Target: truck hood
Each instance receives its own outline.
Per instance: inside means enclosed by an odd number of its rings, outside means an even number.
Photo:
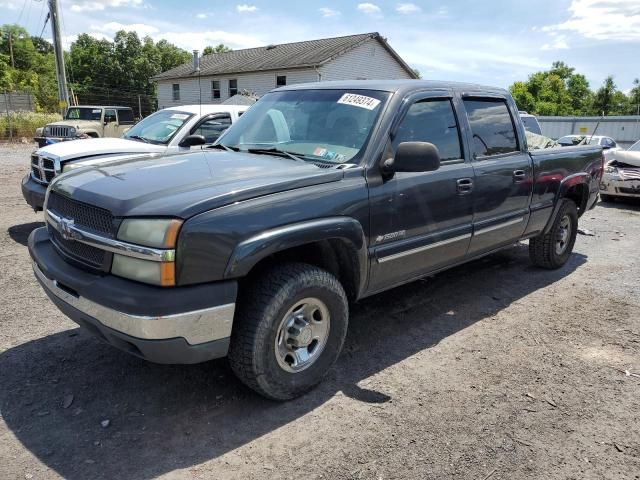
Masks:
[[[342,170],[320,168],[312,164],[273,156],[215,151],[201,151],[152,159],[133,159],[70,172],[59,176],[51,185],[51,190],[80,201],[110,210],[114,216],[171,216],[185,219],[209,210],[240,201],[293,189],[337,181],[343,177]]]
[[[61,163],[70,160],[98,156],[118,154],[143,154],[162,153],[168,148],[164,145],[157,145],[121,138],[97,138],[95,139],[84,139],[60,142],[40,148],[36,153],[52,158],[57,158]]]

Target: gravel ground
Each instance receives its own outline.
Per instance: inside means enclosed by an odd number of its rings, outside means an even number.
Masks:
[[[544,271],[530,267],[526,245],[519,245],[479,261],[374,297],[353,306],[347,343],[337,365],[318,389],[298,400],[280,404],[264,400],[238,384],[224,360],[193,366],[159,366],[142,361],[98,342],[65,317],[49,302],[33,277],[25,242],[30,231],[42,224],[42,214],[34,214],[22,200],[19,183],[27,168],[29,147],[0,147],[0,299],[0,479],[68,478],[73,479],[229,478],[418,479],[636,479],[640,478],[640,376],[640,299],[639,289],[640,206],[627,203],[600,205],[582,218],[581,225],[596,236],[579,235],[573,257],[561,271]]]

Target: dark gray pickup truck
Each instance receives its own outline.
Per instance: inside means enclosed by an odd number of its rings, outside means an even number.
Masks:
[[[48,190],[45,208],[46,227],[33,231],[28,242],[36,276],[50,298],[66,315],[104,341],[133,354],[159,363],[194,363],[228,355],[233,370],[245,384],[269,398],[284,400],[300,395],[318,383],[340,354],[347,330],[350,302],[477,258],[528,238],[532,263],[545,268],[559,268],[569,259],[575,241],[579,216],[596,203],[604,156],[599,146],[528,151],[524,129],[512,98],[504,90],[473,85],[424,81],[354,81],[290,86],[268,93],[234,124],[212,148],[194,153],[151,159],[137,159],[69,172],[55,179]]]

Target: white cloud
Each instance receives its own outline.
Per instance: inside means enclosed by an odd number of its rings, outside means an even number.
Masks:
[[[98,35],[93,35],[101,33],[108,34],[112,36],[118,31],[123,30],[128,32],[131,31],[137,32],[139,36],[151,36],[159,32],[159,29],[151,25],[136,23],[138,24],[124,24],[117,22],[110,22],[100,26],[93,25],[91,26],[92,34],[96,39],[101,37]]]
[[[236,6],[237,11],[240,13],[254,13],[258,11],[258,7],[254,5],[242,4],[240,4]]]
[[[70,7],[71,11],[75,12],[92,11],[103,11],[108,8],[113,7],[137,7],[142,6],[143,0],[102,0],[98,1],[90,0],[75,0]]]
[[[587,38],[602,40],[627,41],[640,41],[640,3],[636,0],[572,0],[569,10],[571,17],[565,22],[541,28],[545,32],[560,31],[573,32]]]
[[[361,3],[357,5],[357,9],[362,12],[366,14],[372,15],[381,13],[381,11],[380,7],[372,3]]]
[[[9,10],[18,10],[18,2],[15,0],[0,0],[0,8],[6,8]]]
[[[419,6],[412,3],[401,3],[396,6],[396,11],[402,14],[412,14],[421,12],[421,8]]]
[[[199,13],[195,16],[199,19],[203,19],[207,18],[207,14],[205,13]]]
[[[339,16],[341,13],[340,11],[325,7],[323,7],[318,9],[322,15],[322,16],[326,18]]]
[[[550,35],[553,37],[551,43],[546,43],[542,45],[541,50],[562,50],[569,49],[569,45],[566,41],[565,35],[557,35],[553,33]]]

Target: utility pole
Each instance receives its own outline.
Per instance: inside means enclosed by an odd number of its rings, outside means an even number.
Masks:
[[[57,0],[48,0],[50,13],[52,32],[54,50],[56,67],[56,72],[58,84],[59,107],[63,114],[69,104],[69,99],[64,61],[64,54],[60,34],[60,29],[58,8],[58,4]]]

